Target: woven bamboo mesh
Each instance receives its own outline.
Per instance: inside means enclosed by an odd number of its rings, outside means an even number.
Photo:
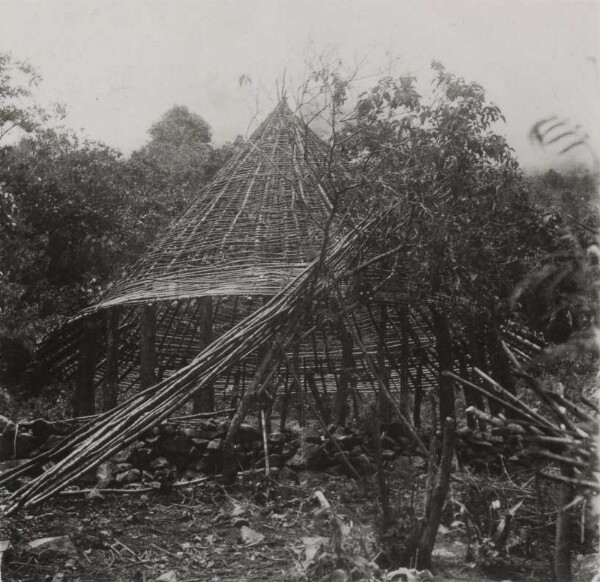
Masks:
[[[43,344],[38,354],[53,375],[77,378],[83,327],[90,324],[94,330],[95,382],[101,386],[106,370],[105,314],[111,309],[119,311],[119,386],[126,388],[138,385],[140,373],[140,315],[143,305],[154,304],[156,312],[156,379],[164,379],[191,361],[207,344],[258,309],[306,268],[321,251],[325,226],[333,209],[326,188],[328,146],[298,119],[283,99],[243,146],[201,192],[186,213],[164,233],[146,255],[100,301],[66,323]],[[386,290],[379,303],[357,305],[351,318],[359,336],[352,341],[354,368],[352,372],[354,385],[360,390],[370,390],[375,381],[364,358],[383,354],[387,363],[391,392],[398,390],[402,381],[420,389],[435,386],[438,377],[435,335],[430,320],[429,303],[412,304],[408,290]],[[306,328],[312,330],[291,353],[305,384],[317,377],[319,389],[336,391],[343,369],[343,333],[329,323],[307,319]],[[248,354],[230,371],[216,380],[215,388],[223,393],[242,391],[255,375],[260,355],[257,351]],[[517,328],[505,330],[505,339],[524,359],[539,348],[539,344]],[[466,338],[458,337],[456,349],[470,366],[470,350]],[[288,382],[290,371],[283,366],[280,379],[283,386]],[[385,277],[375,266],[365,278]]]

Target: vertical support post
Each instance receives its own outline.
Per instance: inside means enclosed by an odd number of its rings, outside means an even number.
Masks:
[[[281,411],[280,424],[279,431],[283,432],[285,429],[287,419],[290,400],[291,388],[292,383],[289,365],[289,360],[287,361],[286,372],[284,382],[284,394],[282,398]]]
[[[315,378],[315,372],[305,370],[304,375],[308,386],[311,392],[315,402],[315,406],[319,414],[325,423],[325,424],[329,424],[330,420],[330,416],[329,411],[324,405],[318,390]]]
[[[341,343],[342,353],[341,370],[339,376],[339,382],[335,400],[334,420],[336,425],[343,426],[346,421],[348,410],[348,400],[351,388],[352,376],[355,367],[355,363],[353,353],[353,346],[354,344],[352,336],[341,321],[338,327],[338,336]]]
[[[198,329],[200,336],[200,350],[205,348],[213,341],[213,331],[212,324],[213,308],[212,297],[209,296],[198,299],[199,303],[198,320]],[[193,413],[208,412],[213,412],[215,408],[214,384],[211,383],[193,397]]]
[[[401,322],[400,320],[401,342],[401,359],[400,394],[400,411],[405,418],[410,418],[409,403],[410,396],[409,391],[408,373],[409,359],[408,332],[408,328],[409,324],[408,319],[408,309],[406,306],[402,306],[400,312]]]
[[[76,391],[75,406],[75,416],[85,416],[95,414],[95,393],[94,378],[96,354],[96,340],[95,336],[96,328],[95,323],[90,316],[83,321],[79,349],[79,360],[78,383]]]
[[[418,360],[418,365],[416,375],[414,399],[413,416],[413,423],[416,428],[421,428],[421,407],[423,395],[422,383],[423,369],[423,358],[426,357],[423,350],[420,347],[417,354]]]
[[[295,380],[295,386],[297,406],[298,406],[299,422],[300,427],[304,427],[306,424],[305,403],[304,386],[300,379],[300,368],[299,347],[296,343],[292,361],[292,374]]]
[[[102,411],[109,411],[117,405],[118,395],[118,338],[119,308],[115,306],[106,310],[106,365],[103,390],[102,395]]]
[[[465,385],[463,388],[463,393],[465,401],[465,409],[471,406],[475,406],[478,407],[477,404],[481,399],[477,400],[476,396],[479,395],[475,390]],[[459,357],[460,372],[463,378],[468,378],[468,369],[464,354]],[[467,425],[470,430],[477,430],[477,418],[471,414],[467,414],[466,419]]]
[[[155,370],[156,366],[156,306],[153,304],[143,304],[140,319],[140,388],[143,390],[155,384],[156,380]]]

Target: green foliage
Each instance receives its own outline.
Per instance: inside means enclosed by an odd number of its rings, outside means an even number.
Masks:
[[[28,365],[25,350],[30,353],[36,341],[64,316],[73,313],[85,305],[108,284],[110,278],[128,256],[126,252],[129,233],[124,229],[123,212],[126,189],[121,176],[122,163],[117,153],[102,145],[90,142],[81,143],[69,134],[38,130],[34,136],[2,150],[0,158],[0,180],[11,194],[16,209],[12,226],[0,232],[0,263],[2,267],[0,282],[0,338],[12,345],[11,353],[19,352],[20,368],[9,370],[9,376],[14,377]]]
[[[139,253],[153,240],[154,236],[180,215],[188,207],[199,190],[206,185],[215,173],[232,154],[236,146],[229,143],[215,149],[211,144],[211,130],[207,123],[199,116],[190,112],[186,107],[175,106],[149,129],[150,140],[145,146],[133,153],[125,168],[131,203],[130,217],[133,222],[129,225],[130,231],[141,233],[136,248]]]
[[[347,205],[359,216],[389,208],[389,220],[371,243],[382,252],[396,246],[403,246],[400,262],[394,266],[399,281],[411,283],[424,295],[441,293],[457,299],[468,298],[472,304],[496,312],[501,301],[508,298],[514,285],[527,273],[552,234],[540,220],[538,209],[530,202],[528,187],[510,148],[503,137],[494,132],[494,125],[503,119],[498,107],[487,102],[482,87],[447,72],[441,64],[434,62],[432,66],[434,76],[431,95],[427,100],[418,94],[414,77],[384,78],[375,87],[361,95],[338,141],[343,155],[351,169],[350,174],[362,176],[361,188],[350,189]]]
[[[27,133],[34,131],[39,125],[43,111],[30,103],[31,91],[40,81],[39,75],[27,64],[13,59],[10,54],[0,54],[0,141],[13,130],[19,129]]]
[[[27,65],[15,62],[7,55],[0,55],[0,138],[14,128],[21,129],[21,141],[0,148],[0,383],[36,383],[29,373],[34,344],[63,319],[87,305],[111,284],[147,247],[161,229],[188,205],[192,197],[233,153],[236,145],[228,144],[215,150],[210,144],[211,132],[206,122],[183,107],[175,107],[150,128],[151,141],[125,161],[120,153],[100,143],[79,139],[70,131],[50,129],[47,122],[51,117],[33,105],[29,107],[23,104],[31,95],[31,88],[40,80]]]
[[[528,314],[530,325],[544,332],[546,338],[557,346],[546,354],[545,364],[552,367],[562,360],[570,362],[572,353],[598,357],[598,345],[594,334],[599,306],[600,252],[596,241],[600,226],[600,217],[594,202],[598,186],[598,175],[588,170],[577,169],[561,173],[552,170],[532,178],[532,195],[537,202],[544,207],[543,220],[554,233],[551,243],[547,245],[546,252],[537,265],[516,286],[511,298],[513,305],[519,306]]]

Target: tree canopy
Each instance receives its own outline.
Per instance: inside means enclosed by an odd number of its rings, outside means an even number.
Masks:
[[[150,141],[128,159],[104,144],[80,138],[67,129],[52,127],[53,115],[26,101],[31,97],[31,87],[41,81],[31,68],[0,54],[0,138],[13,130],[20,139],[0,146],[0,339],[1,348],[0,375],[8,367],[15,379],[26,370],[36,342],[63,318],[86,306],[110,285],[148,246],[157,234],[188,205],[192,197],[231,154],[233,146],[212,147],[210,126],[201,118],[184,107],[175,106],[149,129]]]

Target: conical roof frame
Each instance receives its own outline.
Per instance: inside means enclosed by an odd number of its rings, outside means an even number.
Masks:
[[[323,229],[331,210],[330,200],[322,184],[324,162],[327,158],[327,147],[291,110],[283,98],[242,147],[201,191],[186,213],[168,229],[134,267],[130,273],[113,287],[109,293],[94,309],[120,304],[219,295],[274,295],[307,266],[319,250],[323,236]]]

